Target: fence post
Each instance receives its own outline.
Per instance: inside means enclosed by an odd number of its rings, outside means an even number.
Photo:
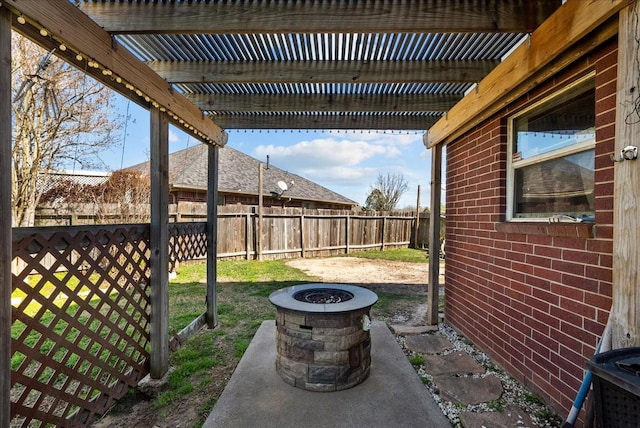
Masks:
[[[150,158],[151,190],[151,211],[150,238],[151,256],[150,260],[151,310],[150,339],[151,346],[150,357],[150,373],[152,378],[157,379],[162,378],[168,370],[169,349],[168,336],[168,245],[169,241],[168,228],[168,197],[169,193],[168,178],[168,122],[166,114],[162,113],[158,108],[152,107],[150,111],[151,154]]]
[[[251,216],[251,212],[247,212],[245,216],[245,252],[246,254],[245,259],[248,260],[250,259],[250,247],[251,249],[250,240]]]
[[[349,254],[350,249],[349,248],[350,228],[350,216],[348,213],[345,218],[346,223],[345,230],[346,237],[345,238],[345,254]]]
[[[381,232],[381,251],[384,251],[385,247],[385,229],[386,219],[386,215],[383,215],[382,219]]]
[[[263,189],[262,191],[263,183],[263,165],[261,162],[259,165],[258,188],[258,220],[256,229],[257,260],[262,260],[262,238],[263,216]]]
[[[10,411],[11,405],[10,395],[11,391],[11,327],[12,323],[11,308],[12,279],[11,272],[12,248],[11,174],[11,139],[12,135],[11,82],[11,15],[7,8],[0,6],[0,123],[4,124],[0,128],[0,251],[0,368],[0,426],[6,427],[10,426],[11,415]]]
[[[303,212],[300,216],[300,237],[301,253],[301,257],[304,258],[305,256],[305,231],[304,220],[304,216]]]

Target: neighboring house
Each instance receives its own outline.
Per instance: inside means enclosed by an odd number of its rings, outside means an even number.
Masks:
[[[268,207],[272,206],[285,207],[299,207],[313,209],[339,209],[350,210],[356,207],[358,203],[298,175],[290,173],[272,165],[263,164],[263,206]],[[219,153],[218,180],[219,205],[258,205],[258,185],[260,161],[229,147],[223,147]],[[185,201],[194,202],[206,202],[208,161],[208,147],[202,144],[169,154],[169,170],[170,204]],[[149,161],[126,168],[149,172]]]
[[[545,79],[537,79],[523,95],[504,94],[505,103],[471,129],[463,129],[446,141],[446,319],[519,380],[536,391],[562,415],[570,409],[582,381],[586,361],[593,356],[611,310],[613,278],[614,163],[609,156],[614,152],[618,38],[604,36],[596,29],[590,36],[590,49],[564,56],[573,60],[559,69],[551,62]]]

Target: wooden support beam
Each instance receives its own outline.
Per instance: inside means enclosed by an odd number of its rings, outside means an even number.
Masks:
[[[169,259],[168,255],[169,239],[168,224],[169,220],[168,209],[169,189],[168,178],[169,174],[168,153],[168,144],[169,124],[166,115],[156,108],[152,108],[150,124],[151,145],[150,156],[151,195],[150,206],[151,210],[150,239],[151,255],[150,262],[151,276],[150,280],[151,288],[151,331],[150,374],[153,379],[163,378],[169,367],[169,324],[168,273]]]
[[[209,146],[208,151],[208,176],[207,199],[207,295],[206,299],[207,305],[207,323],[209,328],[214,328],[218,325],[217,312],[217,237],[218,205],[219,159],[219,146]]]
[[[476,60],[470,61],[450,60],[428,61],[381,61],[218,61],[214,62],[188,61],[155,61],[147,63],[151,69],[171,83],[190,83],[213,82],[217,84],[304,83],[430,83],[438,82],[477,83],[485,76],[500,62],[492,60]]]
[[[446,112],[461,99],[463,95],[441,94],[387,94],[383,95],[367,94],[333,94],[329,95],[319,94],[190,94],[185,97],[199,108],[205,111],[258,112],[389,112]]]
[[[263,164],[261,161],[259,164],[258,177],[258,214],[256,232],[256,250],[257,260],[260,261],[262,260],[262,247],[263,225]]]
[[[614,170],[614,230],[613,240],[615,244],[613,250],[613,303],[611,317],[613,349],[640,345],[640,270],[638,264],[640,257],[640,159],[616,162]],[[621,11],[619,21],[617,81],[615,148],[614,154],[618,157],[622,149],[627,146],[640,146],[640,116],[637,109],[639,98],[638,82],[640,78],[638,43],[640,39],[640,2],[637,2]]]
[[[252,2],[248,5],[243,2],[143,2],[81,2],[78,7],[108,31],[114,33],[271,33],[282,32],[303,33],[314,32],[386,33],[401,32],[407,33],[418,32],[529,32],[538,25],[561,4],[561,0],[529,0],[455,1],[455,8],[449,2],[438,0],[393,3],[360,0],[346,2],[338,1],[294,2],[284,1]]]
[[[427,295],[427,325],[438,325],[439,301],[439,268],[440,260],[439,256],[440,244],[440,228],[442,165],[442,145],[436,145],[432,150],[431,179],[431,194],[429,228],[429,275]]]
[[[72,2],[65,0],[50,0],[45,2],[9,0],[2,3],[16,15],[23,15],[28,21],[24,24],[15,24],[14,29],[48,50],[56,49],[54,53],[82,70],[87,70],[97,80],[135,102],[148,108],[155,105],[171,112],[171,120],[176,126],[210,144],[219,144],[226,139],[224,131],[183,96],[172,90],[168,83],[127,50],[118,46],[114,38],[88,17]],[[98,64],[97,68],[88,66],[89,60]],[[66,50],[59,49],[63,42]],[[41,33],[42,29],[46,30],[46,36]],[[77,59],[77,54],[81,54],[81,60]]]
[[[12,285],[11,263],[12,259],[12,221],[11,198],[11,159],[12,137],[11,78],[12,74],[11,61],[11,16],[8,10],[0,6],[0,125],[0,179],[0,426],[10,427],[11,417],[11,344],[12,307],[11,303]]]
[[[322,115],[302,113],[296,114],[279,113],[268,114],[226,114],[214,115],[215,121],[226,129],[343,129],[366,130],[426,130],[440,117],[420,114],[412,115],[386,115],[326,114]]]
[[[427,136],[429,148],[441,143],[446,144],[463,134],[539,84],[543,80],[555,74],[560,70],[613,36],[617,33],[617,24],[606,22],[628,3],[628,0],[595,1],[569,0],[535,30],[528,41],[521,45],[480,82],[477,88],[468,94],[443,117],[430,128]],[[603,28],[597,29],[604,24]]]

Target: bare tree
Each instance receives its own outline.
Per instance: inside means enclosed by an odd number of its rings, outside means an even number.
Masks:
[[[376,180],[375,184],[371,186],[371,190],[365,202],[364,208],[368,210],[385,211],[391,211],[396,207],[400,199],[409,186],[401,174],[392,174],[388,171],[386,175],[379,173]]]
[[[113,93],[95,80],[24,38],[14,33],[12,39],[12,88],[13,104],[12,179],[12,198],[13,226],[33,226],[35,209],[48,180],[48,174],[53,170],[65,167],[83,168],[101,166],[96,154],[115,143],[116,130],[120,128],[108,109],[112,103]]]

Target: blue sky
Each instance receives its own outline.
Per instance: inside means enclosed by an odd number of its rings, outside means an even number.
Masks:
[[[362,205],[370,191],[379,173],[401,174],[408,183],[408,189],[398,204],[398,208],[411,207],[415,209],[418,185],[422,186],[420,207],[429,206],[431,151],[425,149],[422,140],[422,132],[336,131],[305,131],[229,130],[228,146],[265,162],[268,154],[271,164],[289,172],[302,176],[353,200]],[[124,125],[117,145],[100,155],[108,170],[114,170],[145,161],[149,158],[149,112],[133,103],[129,103],[129,119],[126,123],[126,135]],[[173,152],[202,143],[171,126],[169,140],[169,151]],[[127,111],[127,102],[119,98],[118,106],[123,122]]]

